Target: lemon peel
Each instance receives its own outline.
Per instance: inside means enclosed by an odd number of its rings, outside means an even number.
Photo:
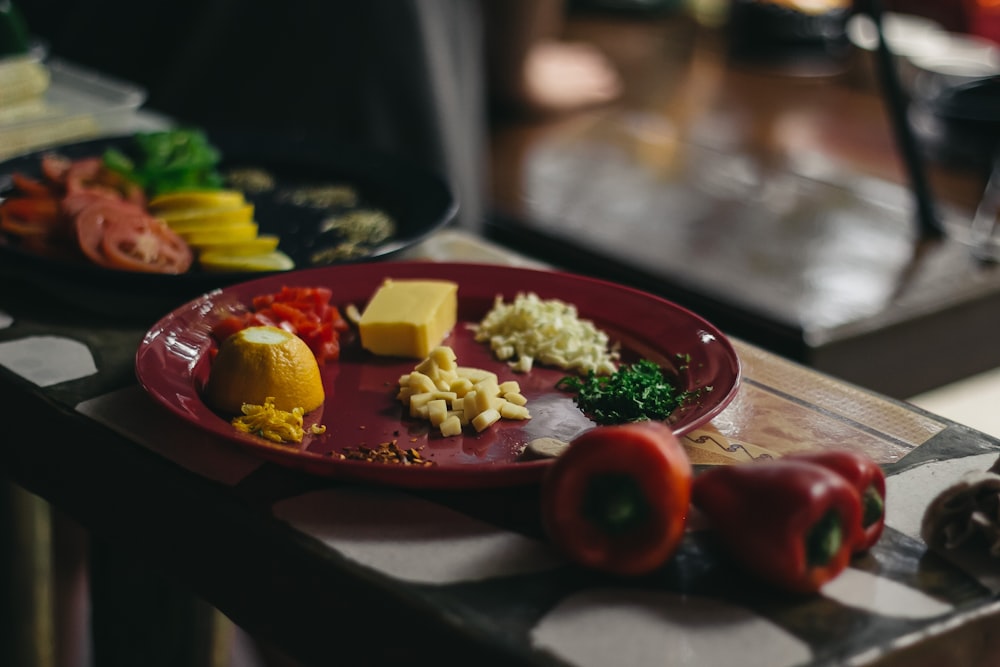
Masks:
[[[295,264],[292,258],[280,250],[273,250],[269,252],[245,254],[238,252],[230,252],[226,250],[214,250],[201,253],[199,257],[199,264],[204,271],[286,271],[294,268]]]
[[[242,407],[242,416],[236,417],[230,422],[239,431],[255,435],[277,443],[294,442],[301,442],[305,433],[303,426],[304,409],[300,407],[296,407],[289,411],[277,409],[274,404],[274,397],[267,397],[262,405],[244,403]]]
[[[226,208],[237,208],[245,203],[243,192],[238,190],[179,190],[158,195],[151,199],[148,206],[153,213],[185,209]]]

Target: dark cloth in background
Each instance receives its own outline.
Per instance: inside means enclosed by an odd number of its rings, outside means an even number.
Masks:
[[[337,0],[141,0],[20,0],[19,5],[31,31],[45,39],[54,55],[142,85],[150,92],[146,106],[188,124],[252,132],[344,140],[410,159],[446,177],[460,202],[459,220],[464,227],[477,228],[481,222],[486,175],[486,119],[482,29],[479,3],[471,0],[364,0],[356,3]]]

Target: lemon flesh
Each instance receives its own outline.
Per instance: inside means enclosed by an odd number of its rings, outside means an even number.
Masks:
[[[198,248],[201,254],[217,253],[223,257],[234,257],[252,255],[262,255],[270,253],[276,250],[280,240],[278,236],[274,235],[261,234],[252,239],[239,241],[222,241],[215,243],[203,243]]]
[[[148,204],[149,208],[154,213],[185,209],[234,208],[242,205],[246,202],[243,193],[237,190],[219,190],[205,191],[189,190],[187,191],[178,191],[162,194],[155,197]]]
[[[232,217],[228,218],[224,217],[214,218],[207,217],[205,218],[194,218],[187,220],[175,221],[167,223],[168,227],[179,234],[192,233],[215,229],[230,229],[244,227],[249,225],[257,224],[253,218],[247,219],[243,219],[243,217]],[[160,219],[164,219],[161,215]]]
[[[225,207],[182,208],[158,211],[154,214],[166,222],[172,229],[181,227],[188,228],[200,225],[219,225],[253,221],[254,213],[254,204],[246,203],[237,206]]]
[[[304,412],[309,412],[324,404],[325,396],[320,370],[314,354],[305,342],[293,334],[279,327],[248,327],[231,335],[222,343],[211,367],[205,390],[206,403],[220,412],[232,415],[240,414],[244,403],[263,405],[267,399],[273,397],[275,408],[290,412],[295,408],[302,408]]]
[[[258,254],[234,254],[223,251],[217,252],[203,252],[199,257],[199,264],[204,271],[223,271],[228,272],[251,271],[284,271],[293,269],[295,265],[291,257],[279,250]]]
[[[258,225],[252,222],[229,226],[206,226],[193,231],[177,231],[177,234],[193,247],[198,248],[205,245],[228,242],[238,242],[252,240],[258,236]]]

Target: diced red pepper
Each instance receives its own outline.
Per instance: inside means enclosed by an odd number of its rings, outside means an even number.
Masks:
[[[219,343],[238,329],[253,326],[276,326],[296,335],[306,342],[320,363],[338,359],[340,350],[339,331],[347,330],[347,324],[341,315],[339,309],[329,303],[333,290],[322,287],[295,287],[283,286],[278,292],[256,295],[251,300],[253,311],[220,321],[213,330],[213,337]]]
[[[861,524],[862,536],[859,543],[855,545],[854,552],[859,553],[867,551],[878,541],[884,529],[886,486],[885,475],[881,467],[870,458],[862,453],[848,450],[815,450],[817,451],[799,452],[784,456],[784,460],[804,460],[824,466],[843,476],[859,493],[862,505]]]
[[[247,327],[245,318],[235,315],[231,315],[217,322],[211,329],[211,333],[212,337],[217,344],[221,344],[225,340],[231,335]]]
[[[692,469],[686,453],[669,427],[659,422],[636,422],[631,424],[595,427],[579,435],[553,463],[542,482],[542,519],[549,537],[569,558],[586,567],[618,575],[635,576],[649,573],[666,563],[676,550],[683,536],[690,504]]]
[[[849,563],[854,547],[861,538],[861,504],[859,495],[852,485],[831,469],[808,461],[779,459],[752,463],[720,466],[701,473],[694,481],[692,495],[693,504],[708,520],[716,536],[735,562],[749,572],[783,589],[798,593],[812,593],[840,574]]]

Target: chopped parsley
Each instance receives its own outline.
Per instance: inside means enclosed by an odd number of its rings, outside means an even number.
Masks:
[[[692,398],[700,395],[701,391],[681,391],[673,378],[669,376],[653,361],[641,360],[630,365],[623,365],[611,375],[598,375],[592,371],[584,378],[569,376],[562,378],[556,385],[557,389],[576,393],[574,400],[582,412],[599,424],[613,424],[649,420],[665,420],[679,407]]]

